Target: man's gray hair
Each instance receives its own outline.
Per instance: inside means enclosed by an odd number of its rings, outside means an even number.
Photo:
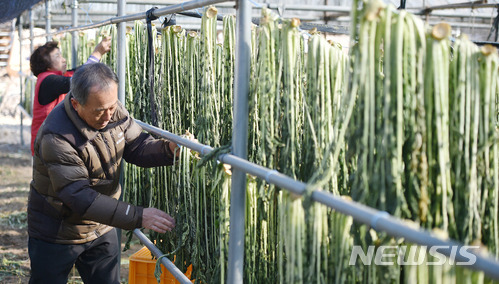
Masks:
[[[89,93],[92,88],[97,87],[99,91],[106,88],[113,82],[118,84],[118,78],[116,74],[106,65],[101,63],[90,63],[82,66],[77,69],[72,77],[71,82],[70,91],[72,95],[81,105],[85,105],[88,98]]]

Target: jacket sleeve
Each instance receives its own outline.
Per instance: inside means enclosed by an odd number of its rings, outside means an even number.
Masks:
[[[142,226],[142,217],[143,209],[142,207],[136,206],[123,202],[102,194],[99,194],[94,200],[83,216],[86,219],[92,220],[104,224],[127,230],[131,230]]]
[[[59,136],[49,134],[44,136],[41,142],[40,155],[48,170],[48,175],[51,182],[54,193],[72,212],[76,213],[86,219],[127,230],[140,227],[142,222],[142,208],[127,203],[99,193],[90,186],[89,176],[86,168],[78,153],[69,143]]]
[[[163,139],[155,139],[150,135],[143,132],[141,127],[129,116],[129,124],[125,131],[125,139],[126,143],[123,157],[128,162],[143,167],[154,167],[159,166],[172,165],[174,161],[174,156],[169,147],[169,143],[174,143]]]
[[[38,96],[38,103],[42,105],[46,105],[50,103],[55,100],[62,94],[68,93],[70,89],[70,82],[71,78],[66,76],[58,75],[50,75],[43,79],[43,80],[40,84]]]

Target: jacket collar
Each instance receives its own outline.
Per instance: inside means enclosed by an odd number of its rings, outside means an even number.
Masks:
[[[72,122],[83,136],[88,140],[92,140],[98,135],[100,131],[105,131],[118,125],[126,121],[128,117],[128,113],[120,101],[118,101],[118,106],[111,119],[107,126],[101,130],[97,130],[89,126],[84,120],[80,118],[78,114],[71,104],[71,100],[72,96],[70,92],[64,99],[64,105],[65,111]]]
[[[63,73],[62,71],[49,70],[47,70],[39,74],[57,75],[61,75],[62,77]]]

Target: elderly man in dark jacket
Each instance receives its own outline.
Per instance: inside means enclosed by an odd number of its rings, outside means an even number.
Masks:
[[[163,211],[153,208],[143,208],[117,200],[121,193],[119,181],[121,163],[123,158],[128,162],[143,167],[172,165],[177,145],[162,139],[154,139],[143,131],[134,121],[117,98],[118,77],[104,64],[97,63],[83,66],[76,71],[72,79],[70,94],[49,115],[39,130],[34,147],[33,179],[31,183],[28,207],[29,254],[31,262],[31,276],[30,283],[66,283],[71,268],[75,265],[85,283],[119,283],[119,265],[118,261],[119,247],[114,227],[128,230],[142,227],[162,233],[172,230],[175,225],[174,219]]]

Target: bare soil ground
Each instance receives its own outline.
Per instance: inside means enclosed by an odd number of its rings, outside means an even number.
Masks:
[[[23,134],[24,146],[21,142],[20,117],[21,111],[17,106],[19,102],[19,78],[12,79],[7,76],[0,74],[0,283],[28,283],[30,273],[27,246],[28,239],[26,217],[28,191],[32,175],[31,160],[31,155],[29,147],[30,139],[30,118],[24,117],[23,121]],[[128,271],[129,257],[143,246],[134,238],[131,244],[131,249],[122,253],[121,264],[121,283],[128,283]],[[76,270],[71,273],[69,283],[82,283]],[[127,240],[123,233],[122,241]]]
[[[27,283],[29,272],[29,263],[27,250],[26,209],[27,200],[28,186],[31,176],[31,156],[29,152],[29,148],[14,144],[0,144],[0,261],[0,282],[5,283]]]

